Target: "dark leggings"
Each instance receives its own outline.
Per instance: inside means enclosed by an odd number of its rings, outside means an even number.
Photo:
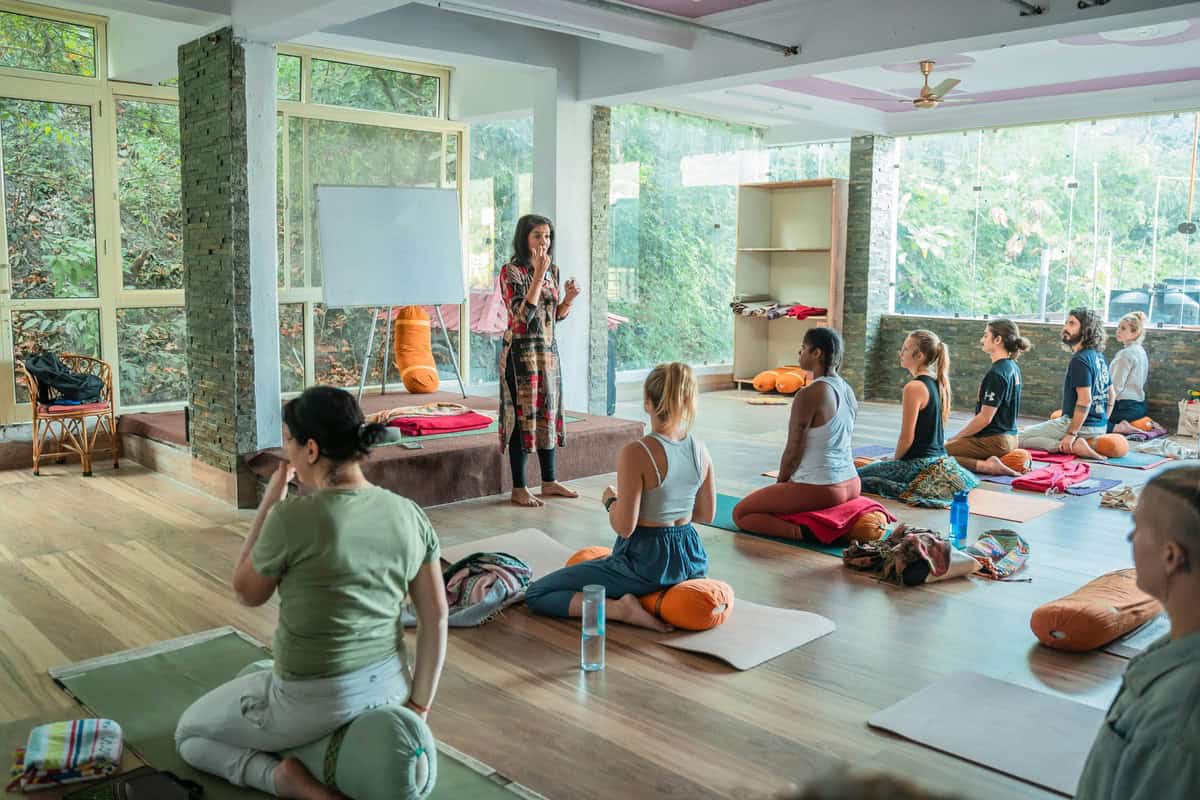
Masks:
[[[527,456],[523,446],[519,422],[514,425],[508,444],[508,450],[513,484],[513,488],[526,488],[525,472]],[[537,449],[542,483],[555,482],[555,449]],[[511,354],[510,352],[505,371],[505,377],[511,399],[515,406],[517,402],[517,394],[516,379]]]

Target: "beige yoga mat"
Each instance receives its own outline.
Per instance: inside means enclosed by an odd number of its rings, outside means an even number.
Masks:
[[[724,624],[707,631],[673,634],[658,643],[670,647],[709,655],[724,661],[739,670],[747,670],[837,630],[832,620],[810,612],[766,606],[735,597],[733,610]]]
[[[656,642],[666,646],[713,656],[740,670],[751,668],[834,631],[836,627],[832,620],[809,612],[760,605],[737,597],[735,588],[734,609],[725,623],[708,631],[669,634]],[[535,579],[562,567],[575,551],[561,544],[538,529],[524,529],[515,532],[443,549],[442,558],[452,562],[477,552],[504,552],[521,559],[531,566]]]
[[[1040,496],[1008,491],[999,491],[977,488],[970,492],[969,497],[970,514],[980,516],[1022,523],[1063,507],[1061,501]]]
[[[440,557],[452,564],[457,561],[478,552],[500,552],[509,554],[523,561],[530,566],[534,579],[540,578],[564,566],[567,559],[576,551],[556,541],[540,530],[529,528],[443,549]]]
[[[871,717],[867,723],[929,747],[1062,794],[1073,797],[1088,753],[1105,716],[1106,711],[971,672],[956,672]]]

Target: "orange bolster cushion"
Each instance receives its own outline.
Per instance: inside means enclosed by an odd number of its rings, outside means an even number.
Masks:
[[[1032,460],[1029,451],[1024,449],[1015,449],[1003,455],[1000,460],[1004,464],[1010,468],[1024,474],[1032,469]]]
[[[753,385],[756,390],[760,392],[772,392],[776,387],[777,381],[779,373],[775,370],[766,370],[757,374],[753,380]]]
[[[706,578],[689,580],[663,590],[646,595],[639,598],[643,608],[669,624],[681,629],[698,631],[711,629],[723,623],[734,609],[734,594],[732,588],[725,582]],[[567,560],[566,567],[611,555],[611,548],[592,546],[578,551]]]
[[[847,539],[852,542],[864,542],[877,541],[887,535],[889,520],[883,512],[877,511],[869,511],[859,516],[855,521],[846,535]]]
[[[793,394],[800,389],[805,387],[809,382],[809,372],[798,367],[781,367],[778,371],[779,374],[777,379],[776,386],[777,391],[784,394]]]
[[[1094,450],[1101,455],[1111,458],[1118,458],[1127,455],[1129,451],[1129,446],[1128,441],[1123,435],[1115,434],[1104,434],[1092,439],[1090,443]]]
[[[394,362],[407,391],[415,394],[436,392],[439,387],[439,379],[431,348],[431,326],[429,314],[419,306],[406,306],[399,309],[393,324]]]
[[[1096,649],[1131,631],[1161,613],[1162,607],[1157,601],[1137,588],[1135,569],[1123,569],[1100,576],[1065,597],[1050,602],[1035,610],[1030,621],[1032,630],[1042,644],[1055,649],[1078,652]]]
[[[1154,426],[1154,422],[1150,417],[1146,416],[1133,421],[1130,424],[1134,427],[1147,432],[1153,430]]]

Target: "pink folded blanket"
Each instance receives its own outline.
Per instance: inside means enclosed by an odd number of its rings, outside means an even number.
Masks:
[[[819,542],[825,544],[830,544],[846,535],[861,515],[875,511],[882,512],[890,523],[896,521],[886,508],[872,498],[862,496],[842,504],[826,509],[775,515],[788,523],[805,526]]]

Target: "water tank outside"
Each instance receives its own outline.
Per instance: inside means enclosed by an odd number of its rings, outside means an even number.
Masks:
[[[1162,323],[1166,325],[1200,325],[1200,303],[1179,289],[1166,289],[1156,293],[1154,307],[1150,320],[1154,323]]]
[[[1149,314],[1150,310],[1150,292],[1139,289],[1113,290],[1110,295],[1108,322],[1115,323],[1126,314],[1137,311]]]

